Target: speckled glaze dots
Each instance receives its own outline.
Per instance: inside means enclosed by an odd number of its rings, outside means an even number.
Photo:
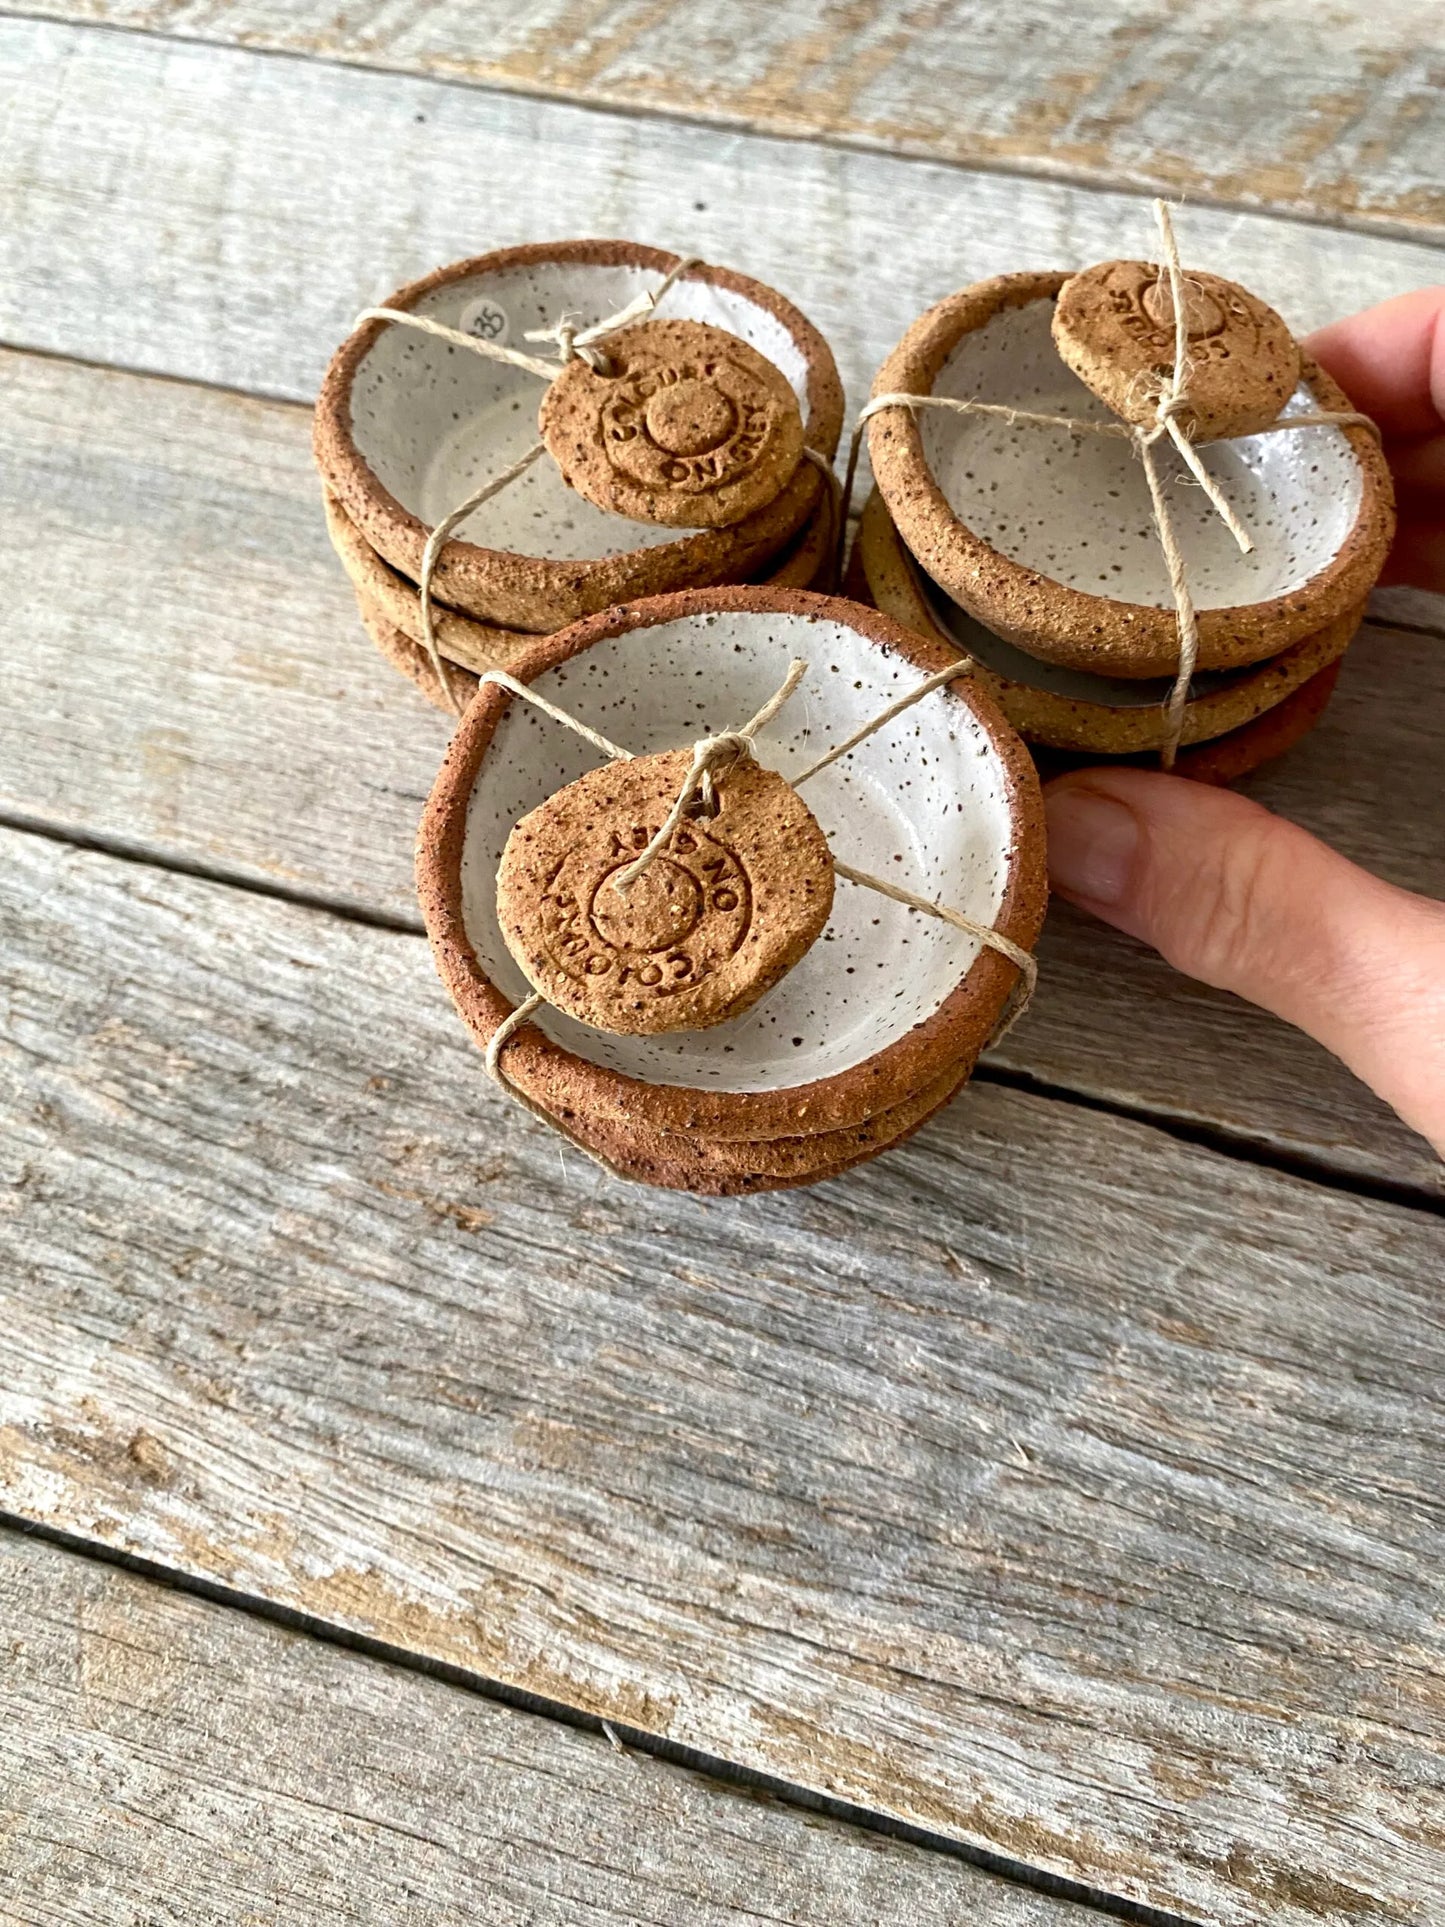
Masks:
[[[968,653],[972,669],[1028,743],[1063,750],[1112,756],[1159,750],[1169,727],[1161,706],[1169,683],[1114,679],[1041,662],[996,636],[933,583],[906,550],[876,489],[866,503],[855,547],[857,584],[849,588],[898,620]],[[1193,679],[1193,697],[1184,710],[1182,742],[1191,746],[1237,730],[1291,697],[1345,653],[1364,615],[1361,603],[1263,665],[1232,671],[1203,672]]]

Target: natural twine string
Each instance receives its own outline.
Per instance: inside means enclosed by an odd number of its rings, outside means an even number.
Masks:
[[[1184,280],[1169,208],[1163,200],[1153,202],[1174,313],[1174,361],[1170,375],[1161,382],[1153,423],[1136,425],[1117,420],[1102,422],[962,398],[898,392],[875,396],[859,414],[852,433],[842,495],[845,511],[851,505],[864,428],[871,417],[889,408],[935,408],[967,415],[986,415],[1006,420],[1011,427],[1023,423],[1130,440],[1140,458],[1150,496],[1152,516],[1166,565],[1179,635],[1179,659],[1173,685],[1164,705],[1168,735],[1160,756],[1164,768],[1172,769],[1179,748],[1188,696],[1198,657],[1198,626],[1185,563],[1154,449],[1166,434],[1243,552],[1252,552],[1253,540],[1198,457],[1197,448],[1227,437],[1194,444],[1179,418],[1187,413],[1190,366]],[[1253,434],[1269,434],[1319,426],[1361,426],[1379,434],[1377,423],[1360,412],[1320,410],[1279,418]]]
[[[727,769],[754,755],[754,737],[773,719],[801,683],[808,664],[794,658],[782,685],[747,724],[697,741],[691,767],[666,821],[635,862],[613,880],[623,893],[662,850],[694,795],[710,782],[720,763]],[[996,1045],[1028,1010],[1037,984],[1037,959],[1005,934],[948,906],[914,894],[889,881],[834,860],[835,872],[846,880],[943,921],[1000,954],[1016,966],[1019,975],[985,1047]],[[604,1157],[579,1142],[552,1114],[534,1102],[506,1073],[500,1059],[506,1043],[548,1000],[535,990],[505,1017],[489,1039],[484,1061],[489,1075],[536,1116],[558,1128],[575,1146],[615,1175],[628,1176]],[[887,725],[893,719],[960,674],[958,664],[934,673],[790,781],[797,788]],[[506,672],[489,669],[479,679],[479,684],[492,683],[527,701],[616,760],[631,760],[632,753],[619,747]]]
[[[677,280],[702,262],[699,256],[681,257],[654,288],[642,291],[621,309],[580,331],[566,315],[550,328],[525,331],[525,340],[555,342],[558,360],[548,361],[448,326],[424,314],[382,306],[363,309],[352,327],[373,321],[409,327],[496,362],[520,368],[551,383],[572,359],[582,359],[598,373],[608,374],[612,366],[599,344],[616,331],[652,313]],[[442,548],[453,529],[476,509],[514,482],[546,449],[540,440],[503,472],[482,485],[433,526],[424,548],[418,588],[423,642],[441,693],[457,715],[466,707],[453,682],[450,666],[441,652],[433,617],[433,578]]]
[[[693,758],[682,787],[665,820],[636,859],[613,877],[613,887],[624,897],[638,878],[652,865],[680,824],[687,809],[701,786],[706,785],[704,801],[710,811],[713,807],[712,785],[714,776],[742,761],[753,758],[753,737],[773,719],[798,686],[807,670],[806,661],[794,659],[781,686],[746,724],[736,730],[726,731],[701,739],[694,745]]]

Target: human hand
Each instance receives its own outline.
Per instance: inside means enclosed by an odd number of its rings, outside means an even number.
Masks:
[[[1218,988],[1228,989],[1296,1025],[1331,1050],[1445,1156],[1445,906],[1374,878],[1304,831],[1244,797],[1173,776],[1123,768],[1095,768],[1061,778],[1046,791],[1051,884],[1057,893],[1153,946],[1176,968]],[[1400,527],[1385,578],[1445,593],[1445,287],[1401,297],[1320,331],[1306,344],[1359,408],[1379,422],[1396,484]]]

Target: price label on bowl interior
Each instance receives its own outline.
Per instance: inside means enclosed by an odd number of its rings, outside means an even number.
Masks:
[[[509,318],[504,308],[489,296],[482,295],[469,302],[463,310],[459,322],[460,330],[481,339],[500,344],[506,344],[510,333]]]

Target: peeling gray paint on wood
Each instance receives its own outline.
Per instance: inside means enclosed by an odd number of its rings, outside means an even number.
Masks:
[[[910,6],[887,0],[532,0],[436,0],[418,9],[369,0],[341,11],[318,0],[40,0],[39,13],[393,70],[972,164],[1282,208],[1349,221],[1440,229],[1445,220],[1442,18],[1432,0],[1380,0],[1321,8],[1271,0],[1105,0],[1083,12],[1061,0],[1030,0],[1004,7],[973,0]]]
[[[490,1086],[433,978],[422,940],[11,832],[1,839],[7,1133],[0,1235],[0,1501],[7,1509],[1155,1905],[1219,1923],[1425,1923],[1444,1906],[1440,1572],[1444,1359],[1438,1301],[1445,1229],[1438,1217],[1337,1195],[1067,1104],[977,1086],[907,1148],[819,1190],[716,1206],[620,1186],[567,1152]]]

